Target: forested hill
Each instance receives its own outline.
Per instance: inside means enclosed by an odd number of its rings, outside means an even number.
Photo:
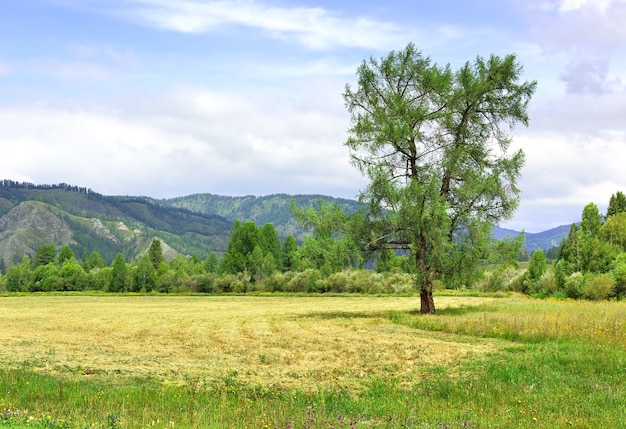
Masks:
[[[232,220],[251,221],[260,226],[269,223],[273,224],[279,236],[284,239],[289,234],[300,240],[304,232],[295,219],[290,207],[292,200],[299,207],[317,206],[319,201],[340,205],[346,213],[355,213],[360,207],[358,202],[354,200],[344,199],[321,195],[298,195],[276,194],[265,196],[243,196],[239,197],[223,196],[205,193],[206,194],[198,194],[166,200],[160,200],[163,204],[204,214],[216,214]]]
[[[129,260],[146,251],[153,238],[159,238],[164,244],[168,256],[173,259],[178,253],[205,257],[212,251],[222,252],[228,243],[232,221],[218,215],[197,213],[180,208],[164,205],[153,199],[142,197],[104,196],[88,189],[63,184],[57,185],[35,185],[4,180],[0,182],[0,258],[8,267],[20,261],[26,255],[32,257],[40,244],[52,242],[58,247],[68,244],[79,259],[85,253],[98,252],[110,263],[119,252]]]
[[[525,249],[530,253],[539,248],[546,250],[556,246],[559,246],[562,240],[569,232],[571,225],[564,225],[541,232],[537,233],[526,233]],[[501,240],[508,236],[509,237],[514,237],[520,234],[520,232],[512,230],[494,227],[493,232],[494,239]]]
[[[252,196],[234,197],[209,194],[198,194],[166,200],[128,196],[104,196],[87,188],[68,185],[37,185],[0,179],[0,262],[10,266],[35,253],[39,245],[50,242],[60,247],[68,243],[77,257],[97,251],[110,263],[121,252],[128,261],[145,252],[153,238],[159,238],[164,244],[169,259],[179,254],[196,255],[203,259],[213,251],[220,254],[226,250],[233,221],[252,221],[260,226],[271,222],[282,239],[290,234],[300,240],[305,233],[295,220],[289,206],[293,200],[298,207],[316,206],[319,200],[338,204],[347,212],[358,211],[359,203],[353,200],[336,198],[320,195],[297,195],[277,194],[265,196]],[[547,249],[558,244],[570,227],[566,226],[539,234],[526,234],[526,249],[531,251],[537,248]],[[495,238],[500,239],[502,234],[514,236],[520,232],[494,229]]]
[[[319,200],[340,204],[347,213],[359,209],[356,201],[319,195],[284,195],[231,197],[208,194],[199,194],[167,200],[130,196],[105,196],[86,188],[66,184],[50,185],[38,185],[0,179],[0,258],[6,266],[12,266],[26,256],[33,256],[40,244],[52,242],[59,248],[68,243],[78,258],[97,250],[109,263],[121,252],[128,261],[145,252],[153,238],[159,238],[164,244],[170,259],[179,254],[196,255],[203,259],[213,251],[221,255],[226,249],[234,220],[253,221],[258,225],[273,223],[282,240],[289,234],[301,239],[304,232],[293,217],[290,207],[292,199],[299,207],[316,206]]]

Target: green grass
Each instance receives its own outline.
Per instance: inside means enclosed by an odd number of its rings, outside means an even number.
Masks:
[[[209,379],[197,374],[186,375],[182,382],[169,383],[158,377],[146,375],[112,377],[108,374],[77,375],[34,370],[25,363],[22,367],[0,370],[0,428],[211,428],[237,427],[246,428],[457,428],[625,428],[626,415],[626,304],[618,302],[600,303],[561,301],[541,301],[512,297],[481,303],[442,307],[437,316],[421,316],[413,311],[393,310],[386,313],[389,326],[410,327],[417,336],[431,336],[445,342],[473,344],[488,338],[499,346],[493,352],[470,355],[461,361],[421,364],[413,383],[396,374],[397,368],[391,366],[388,372],[367,378],[362,389],[328,385],[318,390],[290,387],[276,388],[227,372]],[[353,329],[386,323],[370,318],[357,319],[359,313],[333,310],[328,316]],[[383,311],[386,298],[378,298]],[[323,309],[324,300],[320,299],[318,312]]]

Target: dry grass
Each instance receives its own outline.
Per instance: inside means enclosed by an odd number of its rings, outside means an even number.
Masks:
[[[626,349],[626,302],[605,301],[537,300],[522,296],[514,296],[508,299],[499,301],[493,305],[472,307],[472,305],[467,306],[469,311],[451,311],[449,317],[428,316],[414,319],[414,327],[439,330],[461,334],[484,337],[488,336],[514,339],[543,341],[547,340],[576,339],[595,344],[607,345]]]
[[[0,298],[0,364],[5,367],[19,367],[80,377],[157,377],[165,383],[222,383],[237,382],[272,388],[316,389],[320,387],[340,386],[355,389],[373,378],[394,375],[408,383],[416,381],[430,368],[438,365],[453,366],[466,358],[495,351],[501,342],[420,331],[392,323],[385,317],[389,311],[409,311],[419,305],[418,299],[402,297],[176,297],[151,296],[27,296]],[[490,298],[441,297],[436,300],[439,308],[488,303]]]

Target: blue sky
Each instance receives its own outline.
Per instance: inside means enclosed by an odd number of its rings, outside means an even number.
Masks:
[[[516,53],[525,70],[524,79],[539,81],[530,109],[531,126],[513,130],[514,146],[523,148],[528,159],[520,182],[522,202],[514,218],[502,226],[536,232],[579,220],[585,203],[594,202],[604,211],[612,193],[626,190],[626,0],[572,0],[380,1],[188,0],[24,0],[0,2],[0,178],[41,183],[71,183],[110,195],[130,194],[165,198],[205,192],[227,195],[265,195],[275,193],[314,193],[354,199],[366,182],[350,164],[344,143],[349,122],[341,94],[346,84],[353,84],[358,64],[371,56],[379,58],[412,42],[436,63],[457,67],[479,55]]]

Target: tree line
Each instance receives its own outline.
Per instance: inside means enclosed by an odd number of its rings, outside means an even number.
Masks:
[[[143,256],[128,262],[120,252],[110,264],[96,251],[77,259],[69,244],[58,249],[51,242],[40,245],[32,258],[26,257],[18,264],[8,269],[6,275],[0,275],[0,289],[9,292],[101,291],[118,293],[133,292],[147,293],[152,292],[242,293],[258,291],[303,292],[323,293],[328,292],[387,293],[410,292],[414,286],[411,274],[404,272],[402,267],[408,265],[406,256],[398,256],[384,264],[374,264],[378,270],[364,270],[364,261],[358,249],[345,246],[341,239],[331,239],[316,233],[307,238],[299,245],[292,235],[281,241],[272,224],[257,227],[255,223],[234,221],[227,250],[220,258],[214,251],[204,261],[196,256],[179,255],[169,262],[165,260],[161,241],[155,238]]]
[[[12,180],[4,179],[0,181],[0,187],[11,189],[38,189],[43,190],[58,189],[92,195],[92,194],[96,194],[92,189],[85,187],[81,187],[64,183],[54,184],[35,184],[28,182],[20,182]]]
[[[527,270],[522,272],[510,266],[503,265],[490,272],[484,284],[485,289],[493,291],[498,290],[511,290],[521,292],[538,297],[549,297],[601,300],[608,299],[626,299],[626,196],[619,191],[610,197],[606,215],[601,214],[596,203],[589,203],[584,207],[580,222],[571,224],[569,232],[555,251],[556,257],[550,270],[546,253],[541,249],[534,250]]]

